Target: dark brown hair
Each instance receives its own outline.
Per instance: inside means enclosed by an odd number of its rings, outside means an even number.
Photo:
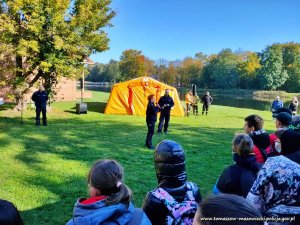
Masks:
[[[91,169],[88,175],[88,184],[96,189],[100,190],[101,194],[108,196],[105,201],[106,205],[111,205],[116,204],[121,202],[128,205],[131,200],[131,191],[123,182],[123,169],[121,165],[117,161],[113,160],[100,160],[95,163]]]
[[[263,128],[264,122],[263,118],[258,115],[251,115],[249,116],[248,116],[244,119],[247,123],[248,127],[254,127],[255,132],[256,131],[259,130]]]
[[[152,94],[151,93],[148,97],[148,101],[152,101],[150,100],[155,96]]]

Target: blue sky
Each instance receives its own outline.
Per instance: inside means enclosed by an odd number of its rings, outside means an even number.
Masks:
[[[95,62],[106,63],[111,59],[119,60],[123,50],[130,49],[141,50],[144,55],[154,60],[162,58],[169,60],[183,59],[188,56],[193,56],[198,52],[202,52],[206,54],[218,53],[222,48],[230,48],[234,51],[240,49],[254,51],[260,51],[268,45],[277,42],[281,43],[291,41],[300,42],[300,0],[189,0],[112,0],[111,7],[117,11],[117,15],[112,21],[113,27],[105,29],[108,33],[110,40],[110,50],[90,56]]]

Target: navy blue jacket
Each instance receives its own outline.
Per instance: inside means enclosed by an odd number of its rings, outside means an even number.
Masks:
[[[224,170],[219,179],[216,185],[220,192],[225,193],[231,194],[235,194],[246,198],[248,193],[257,177],[257,173],[262,165],[256,162],[256,158],[254,154],[246,157],[241,157],[236,152],[233,156],[233,160],[235,161],[235,164],[230,166]]]
[[[156,106],[150,101],[149,102],[147,106],[146,115],[146,120],[147,124],[151,123],[155,123],[157,120],[157,113],[159,110],[160,109]]]
[[[36,108],[46,108],[48,98],[48,94],[44,91],[37,91],[33,93],[32,98],[32,99],[35,103]]]
[[[160,97],[159,102],[158,100],[158,105],[159,103],[160,107],[164,107],[162,110],[160,111],[165,112],[170,112],[171,108],[174,106],[174,102],[171,96],[167,96],[163,95],[165,96]],[[169,106],[165,106],[165,108],[164,105],[168,105]]]

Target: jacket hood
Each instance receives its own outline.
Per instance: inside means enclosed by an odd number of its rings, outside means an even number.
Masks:
[[[181,145],[173,141],[169,140],[163,140],[156,148],[154,154],[154,158],[156,174],[158,182],[158,186],[163,187],[168,187],[172,188],[175,187],[179,187],[185,185],[187,178],[185,167],[185,158],[184,151]]]
[[[246,157],[242,157],[238,154],[236,152],[233,156],[233,160],[235,161],[237,165],[247,169],[249,169],[256,173],[257,172],[259,171],[263,164],[257,163],[255,155],[250,155]]]
[[[104,223],[107,224],[126,224],[130,221],[133,216],[134,207],[131,202],[128,206],[122,203],[107,206],[105,204],[105,200],[98,201],[94,203],[90,204],[80,204],[85,199],[79,199],[75,204],[73,214],[73,218],[66,225],[78,224],[83,225],[96,225]]]
[[[250,134],[248,135],[252,138],[254,145],[258,147],[258,148],[262,148],[265,149],[269,147],[270,145],[270,141],[269,134],[267,133],[262,133],[258,134]]]

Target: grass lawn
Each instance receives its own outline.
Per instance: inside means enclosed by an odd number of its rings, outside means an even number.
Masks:
[[[34,110],[29,110],[24,113],[24,124],[20,124],[19,113],[12,111],[9,105],[0,106],[0,152],[1,156],[0,171],[0,198],[12,201],[18,207],[26,224],[34,225],[39,224],[64,224],[71,218],[74,203],[78,197],[87,197],[86,175],[93,162],[98,159],[111,158],[118,160],[123,166],[125,170],[125,183],[133,190],[135,206],[140,207],[146,192],[157,186],[153,162],[153,152],[143,147],[145,142],[146,132],[145,117],[132,116],[106,115],[102,113],[110,94],[99,92],[93,92],[93,99],[87,99],[89,111],[87,115],[75,115],[75,102],[54,103],[51,110],[48,114],[48,127],[34,127]],[[177,117],[171,117],[168,135],[154,135],[153,141],[155,145],[165,139],[175,140],[181,144],[186,152],[186,163],[189,180],[199,184],[203,196],[209,195],[214,184],[224,167],[232,163],[231,142],[234,132],[241,132],[244,123],[243,118],[250,114],[259,114],[265,118],[265,128],[271,132],[274,127],[270,112],[219,106],[212,105],[208,116],[190,117],[181,118]]]

